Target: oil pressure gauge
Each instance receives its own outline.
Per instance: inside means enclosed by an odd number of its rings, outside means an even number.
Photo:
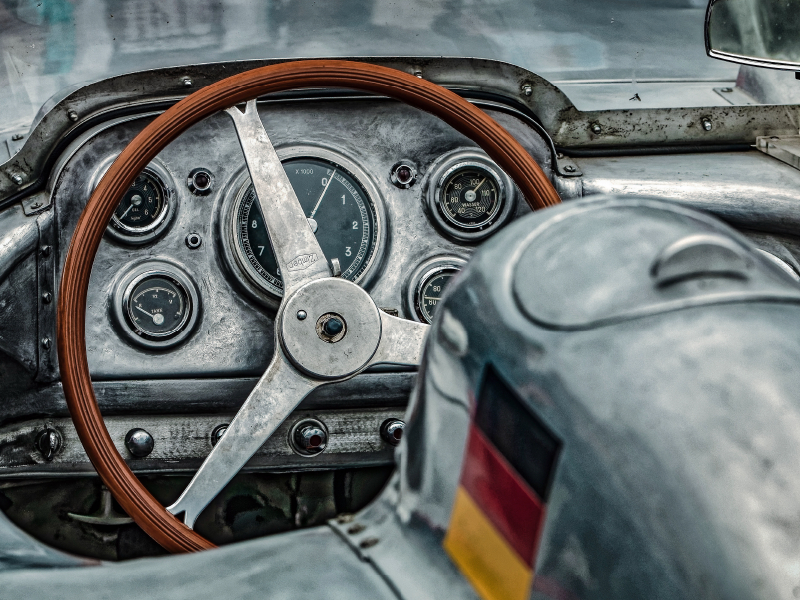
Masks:
[[[409,312],[414,319],[426,323],[432,323],[438,307],[447,286],[455,275],[459,273],[466,264],[464,259],[453,256],[442,256],[427,260],[417,267],[409,279],[407,290],[407,301]]]
[[[462,241],[478,241],[484,239],[500,228],[513,214],[516,204],[516,189],[512,181],[486,155],[470,150],[450,153],[440,158],[433,167],[427,185],[426,195],[429,212],[435,224],[449,236]]]
[[[196,322],[199,305],[197,290],[189,276],[175,265],[159,261],[151,261],[130,270],[117,287],[114,300],[115,310],[118,324],[129,339],[141,346],[152,348],[167,347],[177,344],[188,336]]]

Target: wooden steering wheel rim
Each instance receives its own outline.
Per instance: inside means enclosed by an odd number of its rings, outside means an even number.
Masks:
[[[397,70],[359,62],[336,60],[306,60],[267,66],[236,75],[200,89],[176,104],[154,120],[124,149],[97,186],[81,215],[71,240],[60,284],[57,317],[58,356],[64,392],[77,433],[93,465],[120,505],[148,535],[170,552],[186,552],[214,548],[213,544],[175,518],[145,489],[117,451],[101,417],[90,378],[85,341],[85,314],[89,279],[97,249],[119,199],[141,171],[160,151],[185,130],[213,113],[259,96],[301,88],[348,88],[391,97],[436,116],[479,145],[513,179],[533,209],[559,204],[560,198],[541,168],[513,137],[489,116],[454,93],[438,85]]]

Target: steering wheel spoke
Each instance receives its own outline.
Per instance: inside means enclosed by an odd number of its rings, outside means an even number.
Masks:
[[[240,143],[283,281],[284,297],[308,281],[331,276],[331,270],[305,215],[276,152],[260,119],[255,100],[249,100],[243,113],[235,106],[225,109],[233,120]]]
[[[166,509],[174,515],[184,514],[183,521],[189,527],[193,527],[197,517],[258,450],[308,394],[322,383],[302,374],[290,365],[281,349],[277,348],[271,363],[226,430],[177,501]]]
[[[368,364],[393,364],[411,366],[415,366],[421,363],[425,340],[430,326],[426,324],[411,321],[392,316],[382,311],[380,315],[381,323],[381,340],[375,353]]]

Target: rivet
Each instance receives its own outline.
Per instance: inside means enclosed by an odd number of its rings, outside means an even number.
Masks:
[[[182,80],[183,82],[184,87],[192,87],[193,83],[192,79],[188,77],[186,77]]]
[[[364,525],[360,523],[354,523],[352,526],[347,529],[347,533],[351,535],[354,535],[359,533],[365,530],[366,529],[365,525]]]
[[[565,171],[571,173],[575,172],[576,171],[576,167],[572,165],[566,165],[564,168]]]
[[[533,89],[531,85],[530,84],[526,84],[522,86],[522,90],[525,95],[527,96],[531,96],[532,94]]]
[[[343,513],[338,516],[336,520],[340,524],[346,524],[352,522],[355,516],[349,513]]]
[[[44,349],[49,350],[51,347],[52,343],[50,339],[51,338],[46,337],[41,340],[41,344]]]
[[[298,310],[297,315],[298,320],[304,320],[307,318],[307,314],[306,311],[302,310]]]
[[[594,134],[599,135],[602,131],[602,129],[600,125],[596,123],[595,123],[591,125],[591,130]]]
[[[188,248],[192,249],[196,249],[200,247],[202,243],[202,239],[200,235],[196,233],[190,233],[185,237],[185,242]]]
[[[52,251],[52,247],[48,245],[44,245],[41,249],[41,253],[43,257],[48,257],[51,255]]]
[[[780,138],[777,136],[772,136],[771,135],[770,140],[774,141],[778,141]]]
[[[377,538],[368,538],[363,540],[359,543],[359,547],[363,549],[371,548],[372,547],[378,544],[380,540]]]
[[[42,299],[45,304],[48,304],[52,302],[52,295],[50,292],[46,292],[42,294]]]
[[[20,186],[23,182],[23,177],[20,175],[16,173],[12,174],[11,173],[11,178],[14,183]]]
[[[18,133],[13,135],[12,136],[12,141],[18,141],[24,138],[24,134]]]
[[[72,121],[75,122],[79,119],[78,114],[75,110],[69,110],[67,114],[68,114],[68,118]]]
[[[730,93],[734,90],[733,89],[729,87],[725,87],[720,89],[720,91],[724,93]]]
[[[703,120],[702,118],[702,128],[706,131],[711,131],[713,127],[712,121],[708,118],[704,118]]]

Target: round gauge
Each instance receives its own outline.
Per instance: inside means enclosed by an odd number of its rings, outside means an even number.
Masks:
[[[464,259],[452,256],[441,256],[426,260],[416,268],[407,282],[407,305],[413,318],[425,323],[432,323],[439,303],[448,285],[454,276],[458,274],[467,263]]]
[[[167,196],[165,186],[153,172],[143,171],[137,177],[123,196],[112,217],[112,222],[116,227],[133,234],[139,234],[147,232],[158,226],[166,216],[167,208]]]
[[[435,224],[448,235],[460,241],[478,241],[484,239],[500,228],[513,214],[516,203],[516,189],[512,181],[487,157],[472,150],[449,153],[438,159],[432,167],[426,186],[426,196],[429,212]]]
[[[192,305],[189,293],[180,281],[168,273],[148,272],[133,280],[130,285],[123,301],[127,315],[137,334],[149,339],[167,339],[174,336],[183,330],[191,315]]]
[[[491,223],[496,217],[500,208],[502,186],[493,173],[487,169],[477,165],[462,165],[451,168],[445,175],[441,187],[440,206],[443,214],[453,225],[467,230],[481,228]]]
[[[425,322],[432,323],[436,308],[448,283],[460,270],[453,268],[442,268],[430,274],[422,281],[418,291],[418,301],[417,303],[419,316]]]
[[[300,157],[283,161],[284,168],[297,197],[327,259],[338,259],[342,271],[341,276],[352,281],[357,281],[370,264],[376,249],[378,237],[378,221],[374,204],[361,183],[349,170],[334,162],[320,158]],[[235,237],[237,254],[249,275],[263,288],[277,296],[282,295],[282,282],[253,185],[248,181],[242,189],[236,202]]]

